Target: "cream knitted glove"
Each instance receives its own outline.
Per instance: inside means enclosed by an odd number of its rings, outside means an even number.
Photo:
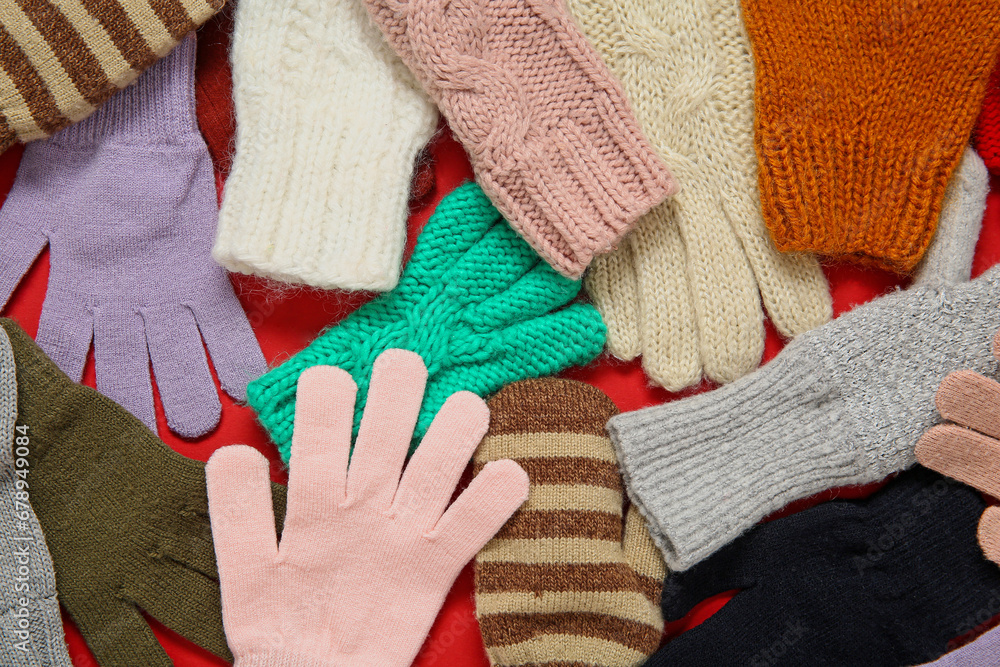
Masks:
[[[369,19],[362,0],[241,0],[237,9],[232,47],[233,93],[237,120],[236,155],[226,187],[213,255],[220,264],[231,270],[324,288],[388,290],[397,284],[405,238],[408,193],[415,157],[435,131],[437,111]]]
[[[656,383],[674,391],[698,382],[703,374],[716,381],[729,383],[759,365],[764,343],[761,300],[776,327],[784,336],[793,336],[825,323],[833,313],[824,276],[813,256],[778,253],[761,218],[753,137],[754,65],[737,1],[686,0],[665,4],[652,0],[567,0],[570,9],[611,70],[621,80],[641,126],[678,181],[681,192],[646,215],[617,251],[595,260],[585,284],[608,327],[608,350],[618,358],[631,359],[642,353],[645,372]]]

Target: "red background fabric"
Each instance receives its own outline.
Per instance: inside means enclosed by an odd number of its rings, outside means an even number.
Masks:
[[[302,349],[323,330],[371,298],[373,294],[326,291],[275,285],[236,273],[231,278],[269,364],[274,366]],[[199,36],[198,83],[198,116],[215,161],[220,189],[229,167],[233,128],[229,70],[226,55],[231,18],[224,14],[206,26]],[[489,664],[474,615],[472,565],[464,570],[453,587],[415,664],[420,667],[484,667]],[[156,399],[159,437],[184,456],[206,461],[216,448],[236,443],[252,445],[270,458],[273,481],[288,482],[275,449],[250,408],[235,403],[223,393],[221,423],[211,434],[193,441],[181,439],[168,431],[158,395]],[[604,356],[589,367],[567,371],[564,376],[591,383],[607,393],[622,411],[630,411],[712,389],[710,382],[676,395],[648,384],[638,361],[626,364]],[[414,203],[408,229],[408,253],[417,235],[441,198],[473,174],[462,148],[443,126],[429,147],[434,182],[429,193]],[[824,267],[832,292],[836,315],[907,283],[905,279],[882,271],[832,264]],[[19,285],[3,314],[17,320],[31,335],[35,334],[47,285],[48,253],[42,255]],[[1000,179],[994,179],[973,268],[974,277],[1000,261]],[[228,664],[151,620],[155,632],[177,667],[217,666]],[[733,595],[731,591],[704,602],[682,620],[667,626],[666,639],[694,626],[715,612]],[[78,632],[64,612],[67,639],[74,665],[82,667],[98,666]],[[0,194],[4,198],[14,180],[22,149],[15,148],[0,156]],[[837,489],[795,504],[778,514],[786,514],[834,497],[858,497],[872,492],[879,484],[863,488]],[[784,343],[768,323],[765,362],[779,352]],[[94,387],[94,369],[92,355],[85,368],[83,383]]]

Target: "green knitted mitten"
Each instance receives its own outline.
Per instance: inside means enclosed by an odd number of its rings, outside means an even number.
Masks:
[[[443,200],[420,236],[397,288],[370,302],[321,335],[303,351],[248,386],[247,397],[287,463],[291,446],[296,385],[300,373],[315,365],[333,365],[348,371],[358,386],[354,427],[356,434],[365,403],[372,364],[381,352],[396,347],[420,353],[429,372],[427,388],[415,433],[415,442],[424,434],[433,417],[449,395],[464,389],[484,397],[517,380],[552,375],[567,367],[588,363],[601,353],[607,332],[598,312],[590,305],[579,303],[566,305],[578,295],[581,284],[557,274],[504,220],[476,183],[460,186]]]

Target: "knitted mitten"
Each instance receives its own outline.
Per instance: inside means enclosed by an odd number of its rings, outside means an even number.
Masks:
[[[30,499],[46,537],[57,579],[59,596],[101,667],[169,667],[173,664],[142,617],[143,612],[212,653],[229,659],[222,622],[219,588],[208,516],[204,463],[176,454],[123,408],[90,388],[71,382],[12,319],[0,319],[0,324],[9,336],[17,365],[18,425],[27,429]],[[285,505],[285,487],[271,485],[278,526],[282,524]]]
[[[17,426],[17,381],[15,373],[15,358],[7,334],[0,327],[0,565],[0,657],[5,667],[73,667],[64,638],[52,562],[39,521],[29,502],[33,493],[34,474],[25,456],[29,453],[33,434],[28,423]]]
[[[640,514],[632,507],[622,527],[622,486],[614,451],[604,429],[606,420],[618,412],[612,402],[596,388],[573,380],[525,380],[504,388],[490,401],[491,427],[474,457],[476,470],[502,459],[514,459],[527,471],[531,484],[527,502],[476,557],[476,613],[492,665],[570,664],[591,667],[627,667],[642,664],[659,646],[663,626],[658,603],[665,568]]]
[[[561,0],[463,0],[455,3],[442,0],[363,0],[389,42],[439,106],[454,133],[468,151],[480,185],[501,212],[547,262],[564,275],[578,279],[596,254],[609,251],[644,213],[674,191],[675,184],[640,129],[617,82],[567,14]]]
[[[408,194],[415,157],[436,129],[436,109],[369,19],[361,0],[314,1],[239,0],[232,42],[233,95],[237,122],[236,149],[231,175],[227,181],[213,256],[230,270],[325,288],[388,290],[397,284],[405,240]]]
[[[449,502],[471,455],[489,426],[489,412],[481,399],[465,391],[454,394],[445,403],[416,453],[402,470],[428,374],[418,355],[402,350],[386,350],[373,365],[369,399],[353,456],[348,467],[355,384],[342,369],[315,365],[299,377],[295,436],[289,473],[288,514],[280,545],[276,535],[268,479],[269,462],[258,451],[246,446],[225,447],[214,453],[206,468],[210,511],[220,578],[226,635],[239,667],[410,667],[458,573],[528,497],[528,477],[514,461],[497,461],[484,468],[449,506]]]
[[[952,373],[943,380],[934,399],[941,417],[954,423],[932,427],[920,440],[915,449],[916,458],[922,465],[970,485],[995,498],[1000,498],[1000,395],[1000,384],[973,371],[965,370]],[[987,557],[1000,565],[1000,506],[987,508],[981,519],[978,532],[980,543]],[[1000,359],[1000,333],[993,340],[993,355]]]
[[[621,80],[638,119],[661,157],[668,163],[681,188],[677,195],[650,211],[616,251],[596,259],[584,284],[609,327],[608,350],[622,360],[641,355],[644,369],[653,382],[675,391],[698,382],[703,374],[718,382],[730,382],[759,366],[764,344],[762,300],[779,332],[791,337],[825,323],[833,313],[824,275],[813,256],[777,252],[761,216],[753,141],[753,64],[738,2],[719,3],[703,0],[663,3],[656,0],[569,0],[568,6],[611,70]]]
[[[844,0],[742,0],[757,69],[755,104],[756,145],[760,161],[760,186],[764,217],[779,249],[817,252],[907,272],[920,260],[932,237],[948,180],[967,144],[1000,43],[1000,2],[993,0],[902,2],[895,0],[852,2]]]
[[[518,379],[551,375],[567,367],[588,363],[600,354],[607,333],[595,308],[583,303],[569,304],[580,291],[580,284],[557,274],[511,229],[476,184],[466,184],[445,197],[422,232],[397,288],[360,308],[316,339],[309,347],[248,386],[248,399],[287,463],[291,441],[297,377],[308,367],[332,364],[349,372],[359,387],[354,424],[357,429],[365,402],[372,363],[382,351],[393,347],[413,350],[423,357],[431,377],[414,436],[421,437],[448,395],[465,389],[483,397]]]
[[[146,0],[87,0],[83,2],[5,2],[0,13],[0,91],[0,153],[16,141],[26,142],[46,137],[86,117],[165,55],[190,32],[210,18],[223,4],[225,0],[185,0],[181,2],[150,2]]]
[[[1000,61],[999,59],[991,75],[972,137],[973,144],[991,172],[996,175],[1000,175]]]

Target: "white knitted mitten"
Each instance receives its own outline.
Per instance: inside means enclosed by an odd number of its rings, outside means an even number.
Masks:
[[[753,370],[760,362],[764,341],[762,302],[779,332],[791,337],[825,323],[832,315],[831,301],[824,275],[813,256],[778,253],[761,217],[753,136],[754,66],[738,0],[683,0],[666,4],[655,0],[568,0],[570,11],[622,84],[642,127],[678,181],[681,192],[646,215],[616,251],[595,260],[584,284],[608,325],[608,348],[613,355],[627,360],[642,354],[645,372],[655,382],[673,391],[697,383],[703,375],[727,383]]]
[[[226,186],[213,255],[219,263],[231,270],[324,288],[388,290],[397,284],[405,238],[409,187],[416,155],[436,130],[437,110],[370,20],[361,0],[241,0],[237,8],[232,47],[233,91],[237,123],[235,160]]]

